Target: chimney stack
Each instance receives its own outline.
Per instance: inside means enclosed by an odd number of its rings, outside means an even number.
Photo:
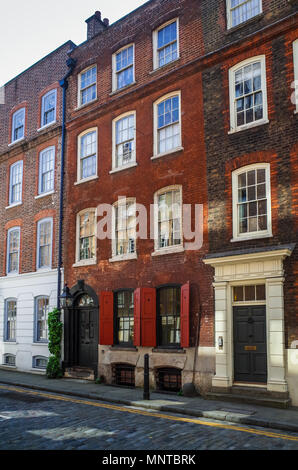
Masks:
[[[106,17],[102,22],[101,17],[101,12],[96,10],[95,14],[86,20],[87,26],[87,40],[89,40],[106,29],[109,25],[109,21]]]

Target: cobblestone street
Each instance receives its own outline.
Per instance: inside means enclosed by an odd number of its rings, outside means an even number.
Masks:
[[[24,390],[4,386],[0,391],[0,429],[1,437],[0,450],[140,450],[239,450],[258,449],[265,450],[298,449],[298,434],[274,430],[238,425],[205,419],[200,420],[168,413],[162,414],[152,411],[109,405],[102,402],[86,401],[64,396]]]

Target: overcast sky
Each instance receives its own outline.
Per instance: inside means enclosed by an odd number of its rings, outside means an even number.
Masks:
[[[109,18],[111,24],[147,1],[143,0],[52,0],[48,2],[41,0],[0,0],[1,4],[0,13],[0,86],[1,86],[46,55],[70,39],[78,45],[87,39],[87,27],[85,20],[94,14],[96,10],[102,11],[102,18]]]

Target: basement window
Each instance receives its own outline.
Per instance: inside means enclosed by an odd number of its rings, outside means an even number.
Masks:
[[[181,369],[173,368],[161,368],[156,370],[156,380],[157,390],[162,391],[166,391],[179,392],[181,389]]]
[[[15,367],[16,363],[16,356],[11,354],[5,354],[3,360],[3,364],[7,366]]]
[[[115,364],[112,371],[113,377],[113,384],[120,386],[133,387],[135,387],[135,366],[126,364]]]

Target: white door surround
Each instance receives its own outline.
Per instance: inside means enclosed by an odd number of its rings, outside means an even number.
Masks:
[[[289,390],[286,379],[286,359],[284,327],[284,275],[283,262],[286,257],[291,255],[294,245],[288,245],[260,249],[252,249],[207,255],[204,263],[215,268],[214,284],[215,294],[215,337],[216,371],[212,383],[213,389],[229,390],[234,384],[233,320],[232,289],[235,285],[265,284],[266,290],[267,361],[268,374],[267,385],[267,391],[285,393]]]

